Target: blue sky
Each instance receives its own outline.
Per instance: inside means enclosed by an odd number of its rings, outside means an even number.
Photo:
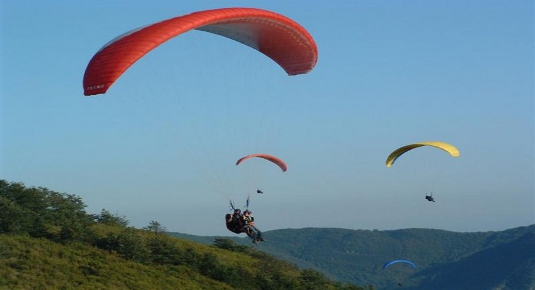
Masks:
[[[489,231],[533,224],[535,219],[534,159],[534,5],[532,1],[307,1],[226,1],[160,1],[0,1],[1,50],[0,101],[0,178],[80,196],[92,214],[104,209],[127,218],[132,226],[143,227],[156,220],[171,231],[202,235],[229,235],[222,222],[231,198],[241,207],[249,194],[257,225],[262,230],[311,227],[332,227],[358,229],[434,228],[455,231]],[[200,10],[224,7],[251,7],[267,9],[294,19],[308,30],[318,45],[319,61],[310,74],[288,77],[276,63],[254,50],[227,39],[199,31],[188,32],[158,47],[129,69],[103,96],[83,97],[82,78],[87,63],[98,49],[115,37],[134,28]],[[383,165],[390,151],[410,143],[430,140],[446,141],[458,147],[462,155],[456,159],[439,150],[423,148],[405,154],[390,169]],[[236,160],[250,153],[270,153],[285,160],[289,170],[284,173],[270,163],[257,158],[235,167]],[[428,203],[423,196],[433,190],[437,203]],[[257,186],[266,193],[255,194]]]

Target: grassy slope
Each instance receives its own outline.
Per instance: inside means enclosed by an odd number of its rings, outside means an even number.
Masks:
[[[207,278],[184,266],[163,267],[159,266],[150,266],[126,260],[86,245],[63,245],[43,239],[37,239],[21,236],[0,235],[0,288],[5,289],[143,289],[233,289],[230,286]]]
[[[245,252],[235,252],[186,240],[163,236],[158,237],[171,241],[182,253],[193,257],[192,264],[167,264],[163,265],[140,263],[125,259],[114,253],[81,243],[62,244],[44,239],[33,238],[22,235],[12,235],[0,234],[0,289],[209,289],[341,289],[352,290],[363,289],[357,286],[337,283],[322,278],[319,273],[305,272],[298,270],[296,266],[276,259],[260,252],[250,251],[245,247]],[[120,228],[98,225],[96,228],[97,236],[120,230]],[[219,281],[218,276],[235,277],[233,285]],[[138,234],[149,237],[155,234],[137,229]],[[203,270],[198,269],[199,265],[209,265]],[[252,284],[251,279],[258,283]],[[208,264],[201,263],[208,260]]]

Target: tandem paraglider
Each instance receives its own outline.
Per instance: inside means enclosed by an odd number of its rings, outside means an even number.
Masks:
[[[227,229],[232,232],[237,234],[246,233],[249,238],[251,238],[252,242],[256,244],[265,240],[262,235],[262,232],[255,226],[254,219],[252,213],[248,208],[250,200],[248,196],[245,207],[247,209],[242,213],[240,208],[235,208],[232,200],[230,200],[230,206],[233,211],[233,214],[225,214],[225,221]]]

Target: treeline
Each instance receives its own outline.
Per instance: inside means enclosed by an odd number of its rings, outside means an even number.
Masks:
[[[168,236],[165,228],[155,221],[142,229],[130,227],[127,218],[111,214],[108,210],[103,209],[100,214],[90,214],[85,211],[86,206],[80,197],[74,195],[56,192],[40,187],[27,187],[22,184],[0,180],[0,234],[45,239],[59,244],[76,246],[85,245],[105,251],[110,254],[132,262],[166,269],[172,273],[171,269],[178,267],[185,267],[205,277],[228,285],[235,289],[372,289],[332,281],[319,272],[312,270],[298,270],[296,266],[276,259],[271,256],[246,246],[238,245],[228,239],[215,239],[213,246],[205,246]],[[94,275],[99,270],[88,265],[84,268],[86,272]]]

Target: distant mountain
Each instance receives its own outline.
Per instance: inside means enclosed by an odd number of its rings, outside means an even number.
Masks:
[[[535,233],[526,233],[518,239],[481,251],[455,262],[442,265],[434,265],[416,275],[426,277],[422,283],[428,289],[535,289]],[[409,289],[419,289],[417,288],[406,288]]]
[[[463,233],[432,229],[405,229],[385,231],[354,230],[330,228],[285,229],[264,232],[268,241],[259,245],[257,249],[293,263],[302,268],[309,268],[317,270],[338,281],[354,283],[360,285],[372,285],[379,289],[400,289],[399,284],[403,285],[403,289],[454,289],[458,290],[489,289],[511,290],[524,289],[535,289],[535,225],[500,231]],[[387,260],[400,259],[411,259],[417,266],[416,270],[399,264],[383,271],[382,266]],[[212,243],[215,237],[202,237],[173,233],[171,234],[202,243]],[[244,238],[232,238],[238,243],[249,245],[250,241]]]

